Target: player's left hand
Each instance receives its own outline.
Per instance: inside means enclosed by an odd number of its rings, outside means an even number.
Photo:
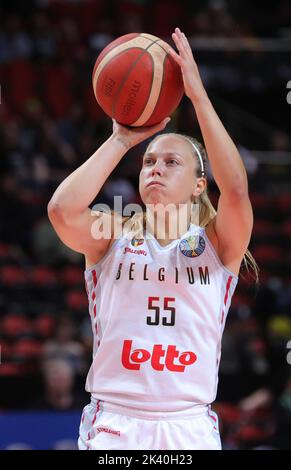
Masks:
[[[176,62],[181,68],[182,75],[184,84],[185,94],[193,101],[206,94],[206,92],[201,79],[197,65],[194,59],[190,45],[185,35],[179,28],[175,28],[175,31],[172,35],[173,40],[178,50],[179,54],[176,53],[173,48],[169,48],[168,51]]]

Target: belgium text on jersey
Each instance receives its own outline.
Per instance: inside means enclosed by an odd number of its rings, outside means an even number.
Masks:
[[[201,285],[210,284],[210,276],[208,266],[197,266],[199,267],[188,266],[185,271],[182,272],[176,267],[171,268],[171,272],[166,272],[166,267],[160,267],[155,273],[157,281],[166,282],[171,278],[177,285],[180,282],[185,282],[185,279],[190,284],[194,284],[198,280]],[[136,280],[141,281],[147,281],[151,278],[152,281],[153,277],[153,272],[148,273],[148,264],[144,263],[143,268],[140,263],[136,268],[136,263],[132,262],[128,266],[124,266],[123,263],[119,263],[118,269],[116,274],[115,279],[118,280],[125,277],[125,275],[128,280],[132,281]],[[138,271],[136,270],[138,266]]]

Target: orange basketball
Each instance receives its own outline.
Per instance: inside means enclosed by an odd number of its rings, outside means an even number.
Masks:
[[[172,113],[177,107],[184,93],[183,81],[180,67],[167,52],[169,45],[156,36],[144,33],[131,33],[120,37],[109,44],[99,55],[94,66],[92,77],[94,93],[97,101],[106,114],[115,119],[122,124],[132,126],[150,126],[159,122]]]

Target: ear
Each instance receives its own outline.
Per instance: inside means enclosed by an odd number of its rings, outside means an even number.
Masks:
[[[198,177],[196,180],[196,182],[193,193],[192,193],[194,197],[199,197],[206,188],[207,183],[205,177]]]

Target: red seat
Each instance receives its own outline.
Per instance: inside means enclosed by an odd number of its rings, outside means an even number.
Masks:
[[[280,212],[289,212],[291,209],[291,194],[287,193],[284,193],[280,195],[275,199],[275,204],[277,208]]]
[[[13,60],[9,65],[7,73],[7,78],[8,98],[16,110],[22,111],[25,105],[29,99],[35,98],[36,92],[36,87],[38,79],[37,72],[32,62],[23,60]]]
[[[250,198],[251,202],[254,207],[259,209],[262,208],[267,208],[269,205],[269,198],[263,193],[257,193],[254,192],[250,193]]]
[[[12,362],[3,362],[0,367],[0,376],[15,376],[20,374],[21,372],[20,365]]]
[[[83,291],[76,290],[72,290],[67,293],[66,297],[66,301],[67,307],[73,310],[84,310],[88,308],[88,299],[86,293]]]
[[[42,75],[42,79],[44,87],[44,98],[49,109],[54,117],[58,119],[64,118],[70,114],[70,110],[73,104],[74,99],[73,90],[74,82],[73,70],[70,64],[51,64],[44,67]]]
[[[54,332],[55,328],[55,319],[52,314],[46,313],[48,314],[44,313],[38,316],[34,321],[34,325],[35,331],[40,337],[44,338],[48,338],[52,336]]]
[[[250,193],[250,200],[253,208],[254,214],[256,219],[258,215],[269,217],[271,212],[274,208],[274,201],[270,200],[268,196],[266,194],[262,193],[256,193],[252,192],[254,193]]]
[[[55,284],[59,283],[58,282],[58,280],[56,272],[51,268],[46,266],[41,265],[37,265],[33,270],[31,274],[31,279],[34,284],[38,286],[45,286]]]
[[[9,286],[11,286],[24,285],[28,283],[28,278],[27,271],[21,267],[15,265],[11,265],[7,264],[9,265],[4,265],[0,270],[0,278],[4,285]]]
[[[9,359],[11,355],[13,350],[13,346],[10,341],[9,341],[2,339],[1,340],[1,358],[2,362],[4,362],[8,359]]]
[[[261,244],[253,248],[252,253],[257,262],[262,262],[260,263],[269,262],[280,263],[283,259],[283,254],[280,247],[277,246],[272,244]]]
[[[13,349],[13,362],[18,364],[18,373],[24,375],[37,372],[38,370],[42,352],[43,345],[39,340],[32,338],[23,338],[16,342]]]
[[[240,409],[236,406],[232,404],[225,402],[221,402],[216,404],[216,410],[220,417],[223,421],[224,423],[228,423],[233,424],[239,421],[241,414]]]
[[[2,321],[2,332],[5,337],[10,338],[14,338],[24,334],[33,333],[33,326],[31,321],[25,315],[16,313],[13,313],[5,315]]]
[[[84,91],[83,100],[85,106],[86,114],[87,114],[89,119],[93,120],[95,122],[101,121],[104,117],[104,112],[97,102],[94,95],[93,88],[91,87],[84,87]]]
[[[270,220],[266,219],[255,219],[254,222],[253,230],[252,234],[255,236],[270,236],[274,234],[275,229],[274,225]]]
[[[13,355],[14,357],[25,358],[29,359],[32,358],[39,357],[42,351],[42,344],[39,340],[31,338],[22,338],[15,343],[13,349]]]
[[[70,265],[64,267],[59,274],[59,276],[60,282],[67,286],[83,286],[84,284],[84,270],[81,268],[77,266]]]

